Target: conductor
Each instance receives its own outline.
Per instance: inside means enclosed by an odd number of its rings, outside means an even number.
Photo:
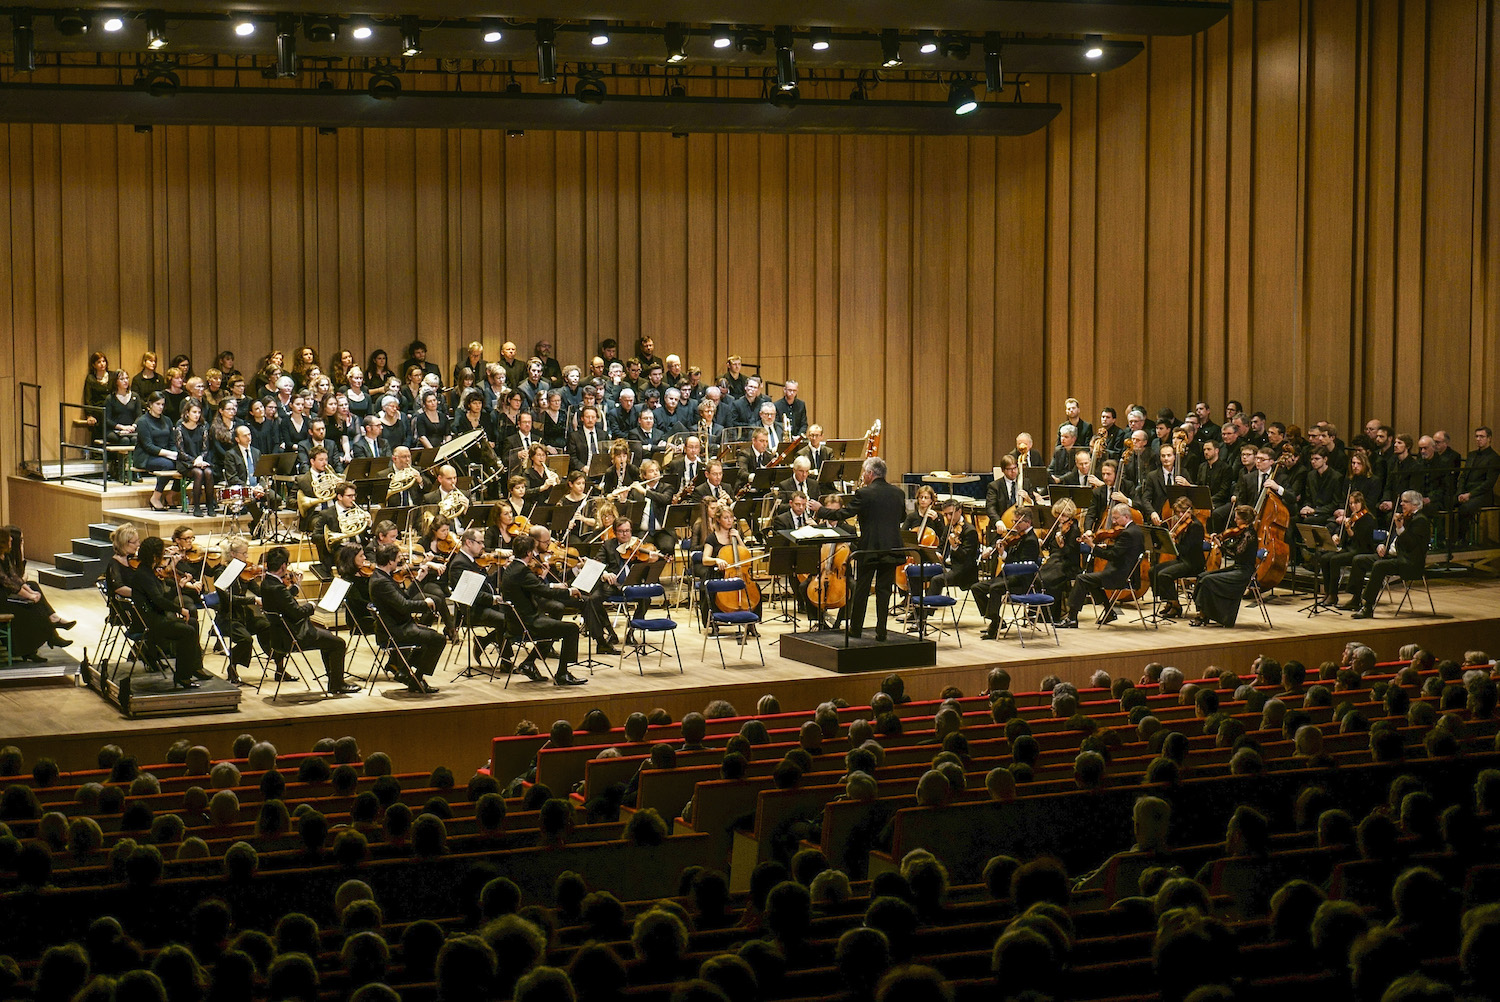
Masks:
[[[859,517],[858,550],[867,552],[859,559],[854,588],[849,600],[849,637],[861,637],[871,583],[876,586],[876,642],[887,640],[887,622],[896,569],[903,559],[898,549],[903,546],[901,526],[905,513],[904,491],[885,480],[887,469],[884,459],[872,457],[865,460],[862,467],[862,487],[855,492],[847,505],[835,510],[825,507],[818,512],[819,519],[836,521]]]

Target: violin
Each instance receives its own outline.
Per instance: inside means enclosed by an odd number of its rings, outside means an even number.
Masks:
[[[239,575],[239,580],[247,583],[256,581],[263,577],[265,570],[264,566],[260,564],[247,564],[241,571]]]

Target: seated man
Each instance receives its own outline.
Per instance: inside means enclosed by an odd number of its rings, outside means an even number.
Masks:
[[[310,602],[298,602],[293,591],[297,586],[295,577],[289,570],[289,552],[286,547],[276,546],[265,553],[264,560],[266,571],[261,583],[261,600],[264,611],[271,624],[272,651],[283,655],[292,649],[291,639],[302,651],[317,650],[321,655],[327,675],[327,692],[332,695],[351,694],[359,691],[359,687],[345,683],[343,670],[346,652],[346,642],[331,632],[316,625],[311,618],[316,607]]]
[[[436,609],[435,599],[418,591],[416,584],[407,589],[393,578],[402,557],[401,548],[387,543],[378,547],[375,556],[376,569],[369,583],[370,599],[389,639],[400,646],[418,648],[415,656],[402,652],[392,652],[390,664],[393,673],[410,691],[423,694],[436,692],[437,688],[426,682],[440,659],[445,643],[442,633],[417,624],[415,617]],[[428,574],[428,568],[424,565],[413,573],[418,582]]]
[[[1029,511],[1023,509],[1018,512],[1009,531],[1004,533],[997,542],[995,554],[997,574],[988,580],[972,581],[969,587],[977,608],[988,623],[981,638],[992,640],[997,638],[1002,607],[1007,593],[1027,591],[1033,575],[1017,575],[1007,578],[997,573],[1003,564],[1029,562],[1040,564],[1040,542],[1033,528]],[[977,575],[978,558],[976,553],[973,572]],[[950,505],[957,505],[953,502],[946,502],[945,509]],[[974,541],[977,552],[977,534]]]
[[[1400,513],[1394,519],[1394,529],[1386,542],[1378,545],[1374,554],[1360,554],[1353,559],[1348,584],[1352,597],[1342,608],[1347,609],[1358,608],[1352,619],[1373,618],[1374,604],[1387,577],[1395,574],[1412,580],[1423,575],[1432,535],[1431,522],[1421,512],[1424,502],[1422,493],[1408,489],[1399,497]]]
[[[578,624],[562,620],[563,607],[558,594],[565,586],[550,586],[543,582],[534,569],[536,541],[529,535],[522,534],[512,542],[513,558],[501,576],[502,596],[513,606],[532,638],[541,641],[562,640],[554,682],[558,686],[586,685],[587,680],[574,677],[567,671],[578,657],[579,629]],[[534,650],[518,669],[527,674],[534,673],[538,651]]]

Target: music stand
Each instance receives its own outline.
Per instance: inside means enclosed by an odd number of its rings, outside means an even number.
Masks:
[[[562,482],[559,486],[564,486],[564,494],[566,490],[565,486],[567,475],[570,469],[571,459],[567,453],[555,455],[549,455],[546,459],[546,466],[558,475]]]
[[[1145,547],[1145,554],[1148,558],[1148,567],[1154,569],[1167,558],[1180,559],[1171,531],[1164,526],[1142,525]],[[1148,620],[1154,624],[1160,622],[1162,618],[1158,613],[1159,603],[1159,596],[1156,589],[1152,587],[1152,613]],[[1147,581],[1142,582],[1143,586],[1149,585],[1149,574]]]
[[[764,495],[770,491],[778,475],[785,471],[781,468],[768,467],[755,470],[751,473],[750,484],[751,492],[758,496]]]
[[[293,537],[279,517],[287,490],[277,485],[294,481],[291,470],[295,468],[296,453],[271,453],[261,455],[256,461],[254,475],[258,483],[271,486],[262,500],[262,522],[269,520],[269,534],[264,537],[267,543],[280,544],[291,542]],[[275,498],[272,504],[266,504],[267,498]]]
[[[1052,486],[1050,472],[1046,466],[1039,467],[1027,465],[1020,466],[1022,485],[1023,489],[1035,497],[1039,493],[1048,492]]]
[[[378,505],[385,500],[387,487],[390,482],[386,479],[367,479],[352,479],[356,490],[356,503],[367,508]]]
[[[782,583],[781,612],[772,622],[790,622],[795,633],[798,629],[795,599],[791,591],[800,585],[796,578],[797,574],[815,575],[819,573],[821,560],[821,544],[807,545],[796,539],[785,529],[769,535],[768,571],[774,582]],[[793,599],[789,610],[788,598]],[[819,608],[820,618],[825,610]]]
[[[370,459],[369,477],[386,477],[392,465],[392,456],[381,456]]]
[[[436,448],[425,448],[423,449],[413,450],[412,465],[420,470],[428,471],[439,464],[435,458],[440,450]]]
[[[1213,506],[1210,487],[1197,485],[1185,486],[1170,484],[1166,488],[1166,493],[1169,503],[1174,502],[1177,497],[1188,497],[1194,510],[1212,510]]]
[[[1301,523],[1295,523],[1295,527],[1305,549],[1322,554],[1317,563],[1317,570],[1315,574],[1311,603],[1297,611],[1306,612],[1309,618],[1325,612],[1331,612],[1340,616],[1344,613],[1333,604],[1322,602],[1323,577],[1322,570],[1322,561],[1338,551],[1338,544],[1334,542],[1331,532],[1324,525]]]
[[[359,457],[352,460],[344,470],[344,480],[355,481],[369,478],[371,466],[374,461],[369,457]]]
[[[847,481],[858,483],[862,480],[862,470],[864,458],[852,459],[826,460],[819,469],[818,478],[818,483],[830,485]]]
[[[1081,523],[1093,502],[1093,493],[1095,488],[1087,486],[1073,486],[1053,485],[1050,491],[1051,505],[1055,508],[1058,502],[1065,498],[1073,501],[1078,511],[1078,517]]]
[[[587,475],[589,479],[597,479],[602,478],[612,465],[608,451],[604,450],[595,454],[588,467]]]

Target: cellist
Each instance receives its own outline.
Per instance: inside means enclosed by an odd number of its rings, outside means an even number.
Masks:
[[[732,506],[711,502],[703,549],[703,563],[706,568],[717,568],[722,575],[727,571],[733,570],[733,561],[727,558],[732,555],[731,547],[749,552],[743,537],[736,526],[736,522]],[[762,602],[757,600],[752,611],[759,617],[762,613]],[[753,638],[759,635],[754,624],[748,627],[748,635]],[[746,567],[733,576],[748,577],[750,571]],[[719,551],[731,551],[721,555]]]

